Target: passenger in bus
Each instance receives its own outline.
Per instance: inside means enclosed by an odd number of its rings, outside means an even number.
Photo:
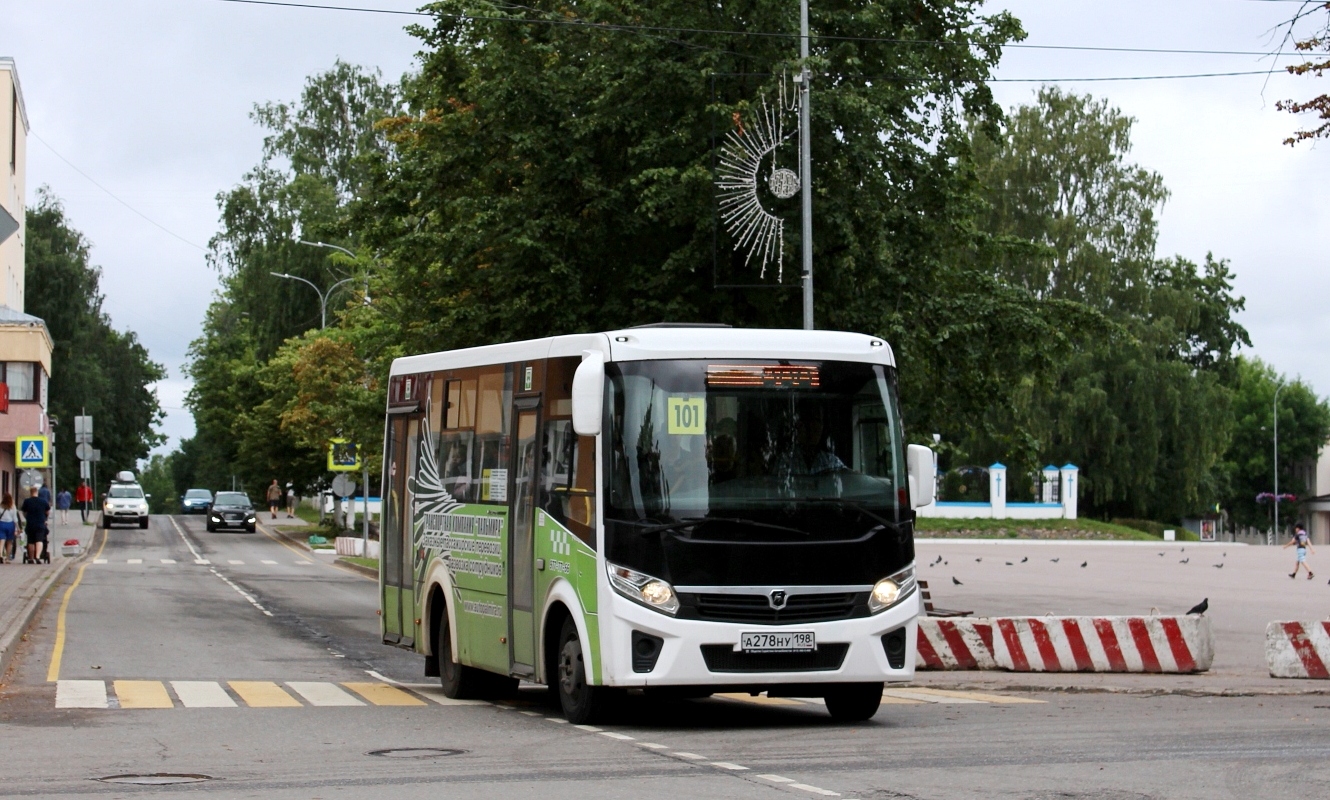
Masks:
[[[825,431],[823,407],[821,403],[804,401],[798,404],[794,422],[795,429],[793,441],[777,462],[776,475],[812,476],[843,471],[848,469],[844,463],[834,452],[831,440]]]

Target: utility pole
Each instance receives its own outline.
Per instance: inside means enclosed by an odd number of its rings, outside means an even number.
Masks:
[[[812,240],[812,215],[810,134],[810,86],[811,74],[808,67],[808,60],[810,56],[809,37],[809,13],[808,0],[801,0],[801,20],[800,53],[802,63],[800,77],[800,168],[801,182],[802,230],[801,234],[803,295],[803,329],[814,330]]]
[[[1273,404],[1273,442],[1274,474],[1274,509],[1273,526],[1268,541],[1268,545],[1275,545],[1277,533],[1279,526],[1279,507],[1280,499],[1278,471],[1279,467],[1278,432],[1278,399],[1279,393],[1285,387],[1282,383],[1275,390]]]

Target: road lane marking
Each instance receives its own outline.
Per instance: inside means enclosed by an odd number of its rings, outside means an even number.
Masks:
[[[701,755],[689,752],[680,752],[676,751],[671,755],[691,760],[704,760],[707,758]]]
[[[301,560],[294,563],[298,566],[307,565],[311,565],[313,562],[306,560]]]
[[[110,560],[103,558],[93,560],[93,564],[108,564]]]
[[[229,685],[249,707],[273,708],[284,707],[302,707],[300,702],[285,691],[274,682],[266,681],[230,681]]]
[[[884,692],[884,697],[889,696],[909,700],[916,700],[928,703],[951,704],[982,704],[984,701],[966,697],[955,697],[938,693],[925,689],[889,689]]]
[[[625,741],[633,741],[635,737],[609,731],[601,731],[600,735],[610,738]]]
[[[80,584],[88,564],[81,565],[76,577],[64,594],[57,618],[57,629],[50,663],[48,668],[47,681],[54,682],[58,680],[66,637],[67,625],[67,612],[70,601],[75,590]],[[94,558],[100,558],[105,547],[108,537],[104,528],[102,534],[102,542]]]
[[[140,680],[114,680],[113,685],[120,707],[125,709],[174,708],[174,705],[165,687],[161,681]]]
[[[728,762],[711,762],[711,766],[723,769],[737,771],[748,771],[750,768]]]
[[[914,705],[925,704],[929,701],[914,699],[908,699],[900,697],[896,697],[884,694],[881,703],[891,705]]]
[[[662,744],[645,742],[638,742],[638,746],[655,750],[668,749],[670,746]]]
[[[127,559],[127,564],[142,564],[143,562],[142,558],[137,558],[133,559]]]
[[[802,783],[789,783],[790,788],[798,789],[815,794],[826,796],[841,796],[839,793]]]
[[[219,572],[214,568],[210,567],[209,571],[229,586],[260,611],[267,616],[274,616],[271,612],[262,606],[255,598]]]
[[[160,563],[165,564],[175,564],[177,563],[175,559],[164,558],[160,559]]]
[[[360,682],[345,682],[343,685],[360,695],[373,704],[379,706],[424,706],[425,702],[403,690],[382,683]]]
[[[1045,704],[1046,701],[1029,698],[1008,696],[969,691],[935,689],[933,688],[914,687],[907,691],[929,695],[933,695],[977,702],[997,704]]]
[[[344,690],[333,683],[327,682],[286,682],[288,686],[302,696],[310,705],[322,707],[347,706],[364,706],[365,703]]]
[[[274,565],[278,564],[278,562],[274,560],[262,560],[261,563],[265,565]]]
[[[772,774],[762,774],[755,777],[772,782],[785,784],[794,783],[794,779]]]
[[[196,558],[193,562],[197,565],[210,565],[211,562],[207,559],[200,558]]]
[[[243,565],[246,563],[242,560],[228,560],[228,564],[233,565]]]
[[[236,702],[229,696],[221,685],[214,681],[172,681],[171,686],[185,708],[233,708],[237,706]]]
[[[108,701],[105,683],[100,680],[58,680],[57,684],[55,708],[97,708],[104,709],[108,708]]]
[[[728,700],[762,705],[783,706],[794,706],[807,705],[801,701],[789,698],[771,697],[764,695],[758,695],[754,696],[747,693],[717,693],[715,697]]]

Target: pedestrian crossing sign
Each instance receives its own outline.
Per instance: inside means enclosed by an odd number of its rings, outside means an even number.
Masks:
[[[44,468],[49,467],[50,454],[47,436],[18,436],[16,440],[16,466],[20,468]]]

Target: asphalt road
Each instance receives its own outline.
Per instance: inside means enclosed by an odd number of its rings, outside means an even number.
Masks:
[[[48,604],[0,693],[0,797],[107,796],[317,798],[761,798],[837,796],[848,798],[1122,798],[1326,797],[1330,791],[1330,697],[1165,697],[1078,693],[894,694],[870,723],[834,725],[817,703],[739,698],[663,703],[630,697],[613,720],[591,730],[562,723],[535,689],[506,704],[443,704],[421,677],[420,658],[377,644],[375,582],[319,561],[263,534],[205,533],[199,520],[159,518],[146,530],[117,529],[69,596],[57,682],[48,681],[61,602],[76,570]],[[201,783],[177,787],[146,787],[100,782],[98,778],[155,772],[207,776]],[[57,707],[59,686],[66,696],[101,686],[104,708]],[[433,752],[397,752],[394,757],[369,753],[390,748],[438,748]],[[395,689],[378,676],[413,684],[412,694]]]

